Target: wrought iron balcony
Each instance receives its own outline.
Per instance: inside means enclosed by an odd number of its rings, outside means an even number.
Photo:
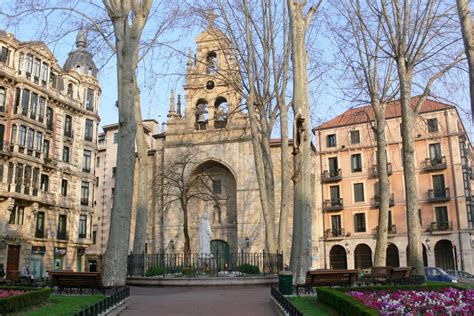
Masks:
[[[35,238],[45,238],[45,234],[44,230],[40,230],[38,228],[35,232]]]
[[[57,239],[60,240],[67,240],[69,239],[68,236],[67,232],[62,232],[58,231],[57,234]]]
[[[326,211],[335,211],[342,210],[343,208],[343,199],[341,198],[337,198],[335,199],[328,199],[324,201],[324,204],[323,209]]]
[[[388,226],[388,235],[393,235],[397,234],[396,225],[392,225]],[[374,235],[376,235],[378,230],[378,226],[376,226],[374,230]]]
[[[453,229],[452,221],[441,221],[439,222],[432,222],[431,225],[430,230],[431,232],[448,231],[452,231]]]
[[[379,165],[373,164],[370,170],[370,176],[374,177],[374,178],[378,177],[378,166]],[[387,172],[388,176],[392,175],[393,171],[392,170],[392,165],[389,161],[389,163],[387,163]]]
[[[341,238],[345,237],[345,233],[344,228],[337,228],[333,229],[326,229],[324,238]]]
[[[340,181],[342,178],[342,173],[341,169],[336,169],[338,170],[327,170],[323,171],[322,176],[322,181],[323,183],[334,182]]]
[[[379,195],[377,195],[372,198],[371,201],[371,206],[374,207],[379,207],[381,198]],[[395,202],[394,201],[394,193],[391,193],[389,199],[389,207],[390,207],[394,206]]]
[[[426,158],[424,162],[422,164],[422,169],[429,172],[432,171],[443,170],[447,168],[446,158],[444,155],[440,157]]]
[[[440,189],[432,189],[428,190],[428,201],[431,202],[440,202],[449,201],[450,199],[450,189],[448,188],[444,188]]]

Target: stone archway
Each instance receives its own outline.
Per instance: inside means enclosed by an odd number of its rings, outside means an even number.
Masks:
[[[329,254],[330,268],[333,269],[347,269],[347,256],[346,251],[343,246],[338,245],[334,245],[331,249]]]
[[[372,267],[372,253],[371,249],[368,245],[364,244],[360,244],[358,245],[357,245],[354,251],[354,265],[356,269],[367,269]]]
[[[427,267],[428,265],[427,252],[426,248],[424,244],[422,244],[422,250],[423,262],[423,266]],[[408,245],[406,249],[407,266],[408,266],[409,258]]]
[[[386,266],[394,267],[398,267],[400,266],[399,253],[398,249],[396,245],[392,243],[390,243],[387,248],[386,257]]]
[[[207,160],[196,167],[190,176],[195,176],[201,174],[205,174],[208,179],[208,186],[212,194],[191,201],[188,208],[194,212],[194,216],[197,224],[204,213],[208,214],[211,227],[212,235],[213,240],[218,240],[227,244],[228,253],[238,253],[237,220],[236,180],[229,168],[220,162],[213,160]],[[199,249],[199,244],[194,244],[191,248]],[[197,237],[195,243],[199,242]],[[198,229],[195,234],[199,234]]]
[[[434,248],[435,260],[435,266],[441,268],[445,270],[451,269],[452,271],[455,267],[455,262],[453,254],[452,244],[451,241],[447,240],[441,240],[436,243],[436,244]]]

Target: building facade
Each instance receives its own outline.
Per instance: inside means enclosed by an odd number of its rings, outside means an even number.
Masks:
[[[8,278],[16,278],[21,265],[29,265],[34,277],[42,277],[50,269],[67,269],[75,271],[84,271],[86,250],[91,244],[91,224],[93,208],[94,164],[97,151],[97,137],[99,96],[101,92],[97,78],[97,69],[87,48],[87,37],[84,31],[79,32],[76,41],[77,49],[70,53],[63,67],[59,66],[53,54],[43,42],[21,42],[11,34],[0,30],[0,225],[0,263],[4,263]]]
[[[324,253],[321,266],[328,268],[370,268],[375,250],[378,219],[378,204],[381,198],[378,192],[376,152],[376,143],[372,127],[374,123],[374,113],[370,106],[349,110],[315,129],[321,185],[315,189],[320,190],[323,219],[323,228],[318,234],[320,246]],[[457,263],[457,268],[472,272],[474,268],[474,253],[472,249],[474,242],[474,224],[471,187],[471,157],[472,147],[459,115],[455,107],[428,99],[423,105],[416,122],[415,139],[416,176],[418,184],[419,208],[419,217],[422,230],[423,256],[425,266],[436,266],[452,270]],[[390,202],[388,235],[387,266],[405,266],[407,262],[407,234],[402,151],[400,104],[392,101],[386,108],[388,169],[391,193],[388,198]]]

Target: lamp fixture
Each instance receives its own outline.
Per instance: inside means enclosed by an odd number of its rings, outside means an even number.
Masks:
[[[348,242],[346,242],[345,247],[347,253],[349,254],[350,252],[350,250]]]
[[[245,242],[246,248],[249,248],[250,246],[250,242],[249,237],[245,237]]]
[[[427,250],[430,251],[431,250],[430,245],[430,239],[427,238],[425,241],[427,246]]]
[[[172,252],[174,253],[175,251],[175,246],[174,241],[172,238],[169,243],[171,251]]]

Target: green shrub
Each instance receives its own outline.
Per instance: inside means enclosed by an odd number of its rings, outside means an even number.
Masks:
[[[47,301],[51,293],[50,289],[46,288],[40,289],[36,289],[21,287],[2,287],[0,290],[18,290],[25,291],[25,293],[21,295],[16,295],[8,297],[9,298],[0,299],[0,314],[2,315],[7,313],[16,312],[20,311],[28,307],[36,305],[41,304]]]
[[[182,271],[181,271],[183,276],[190,276],[195,275],[196,271],[194,267],[182,267]]]
[[[242,273],[249,274],[260,274],[260,272],[259,267],[254,265],[248,264],[243,264],[238,267],[238,271]]]

